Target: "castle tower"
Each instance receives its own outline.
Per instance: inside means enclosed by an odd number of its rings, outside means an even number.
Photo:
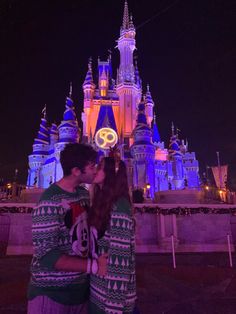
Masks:
[[[60,162],[59,163],[60,157],[60,153],[64,148],[66,144],[79,142],[79,132],[78,123],[74,109],[74,107],[72,97],[72,84],[70,84],[70,86],[69,97],[66,97],[66,102],[65,106],[66,108],[64,112],[63,119],[60,124],[58,128],[59,134],[59,139],[55,146],[56,169],[55,172],[55,181],[58,181],[63,175],[63,174]]]
[[[91,123],[91,119],[93,107],[93,100],[95,88],[96,87],[93,81],[92,64],[92,60],[90,57],[88,64],[88,70],[83,84],[84,100],[84,112],[82,113],[83,131],[83,136],[86,142],[87,141],[89,140],[90,134],[94,135],[94,127]]]
[[[120,64],[117,75],[117,82],[116,91],[119,97],[119,103],[120,107],[119,116],[119,135],[123,129],[124,139],[126,144],[130,145],[130,139],[132,132],[135,127],[136,121],[136,105],[140,102],[141,98],[141,80],[137,72],[137,68],[135,69],[133,62],[133,53],[136,48],[135,35],[136,34],[134,25],[133,24],[132,17],[129,17],[128,6],[127,1],[125,1],[122,26],[120,30],[120,35],[117,46],[120,52]]]
[[[131,147],[131,154],[134,159],[133,167],[134,179],[134,186],[140,188],[145,188],[148,183],[150,186],[150,196],[154,196],[155,186],[155,174],[154,167],[155,151],[155,147],[151,141],[152,137],[152,129],[148,126],[145,113],[145,103],[141,102],[138,107],[138,111],[137,122],[136,126],[133,132],[134,139],[134,143]]]
[[[70,88],[69,97],[66,97],[66,104],[65,106],[66,108],[64,112],[63,119],[60,124],[58,128],[59,132],[59,143],[64,144],[77,142],[79,141],[78,134],[79,129],[78,128],[78,123],[74,109],[73,101],[71,97],[72,97],[72,84],[70,84]]]
[[[27,184],[28,187],[33,186],[38,187],[42,186],[41,169],[42,165],[45,163],[47,155],[48,155],[49,143],[49,135],[48,124],[46,118],[46,104],[42,112],[43,116],[41,119],[40,127],[37,136],[34,141],[33,147],[33,151],[31,155],[29,155],[29,171],[28,175]]]
[[[169,155],[169,159],[172,163],[172,165],[173,181],[172,179],[174,189],[180,189],[184,188],[184,178],[183,159],[183,155],[180,149],[181,143],[178,137],[178,134],[175,134],[174,129],[174,125],[172,121],[172,134],[170,139],[169,150],[168,148]]]

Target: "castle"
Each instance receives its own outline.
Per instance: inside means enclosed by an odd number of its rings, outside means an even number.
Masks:
[[[98,60],[98,79],[95,83],[93,78],[92,59],[89,60],[87,73],[83,84],[84,100],[84,106],[82,114],[83,129],[81,134],[74,109],[72,97],[72,86],[66,101],[64,116],[59,126],[53,123],[50,127],[46,118],[46,110],[44,110],[38,134],[34,141],[32,153],[29,157],[29,170],[27,184],[28,188],[32,186],[45,188],[62,177],[62,170],[59,159],[60,153],[67,143],[84,142],[93,145],[101,155],[107,155],[111,147],[118,146],[120,151],[121,157],[127,164],[130,188],[134,189],[141,188],[148,189],[149,196],[153,197],[155,192],[169,190],[180,190],[186,188],[199,188],[199,167],[194,152],[188,152],[188,143],[181,140],[172,123],[172,132],[168,149],[161,140],[154,111],[154,103],[148,85],[144,94],[137,63],[133,55],[136,45],[135,37],[136,33],[132,18],[129,14],[127,1],[125,1],[123,19],[117,46],[120,53],[120,64],[117,70],[116,80],[113,79],[112,70],[111,56],[105,61]]]

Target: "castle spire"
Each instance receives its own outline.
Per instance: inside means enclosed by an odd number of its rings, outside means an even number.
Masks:
[[[72,82],[70,82],[70,86],[69,95],[70,99],[72,96]]]
[[[130,29],[134,29],[133,18],[132,14],[130,14],[129,27]]]
[[[49,144],[49,135],[48,124],[46,118],[46,105],[45,105],[42,111],[43,117],[42,116],[40,126],[37,136],[34,141],[34,144],[45,144],[45,145]]]
[[[66,110],[64,112],[64,121],[76,121],[76,114],[75,114],[73,101],[71,97],[72,97],[72,84],[70,81],[69,96],[70,97],[66,97]]]
[[[174,136],[174,125],[173,120],[171,126],[172,136]]]
[[[153,143],[157,143],[161,141],[159,132],[157,127],[156,120],[156,114],[154,114],[153,125],[153,135],[152,137]]]
[[[74,106],[72,98],[72,84],[70,83],[69,95],[70,96],[66,97],[66,102],[65,106],[66,108],[64,112],[63,119],[60,124],[58,128],[59,134],[59,142],[62,143],[70,143],[77,142],[78,140],[78,123],[74,109],[75,109]]]
[[[46,119],[46,103],[42,111],[42,112],[44,119]]]
[[[146,102],[150,104],[153,104],[154,106],[154,104],[151,94],[149,84],[147,84],[146,98]]]
[[[150,127],[151,127],[153,119],[153,110],[154,104],[149,87],[149,85],[147,85],[147,90],[145,96],[145,109],[148,123]]]
[[[88,63],[88,70],[84,81],[83,86],[86,85],[92,85],[94,84],[93,80],[92,67],[92,59],[90,56]]]
[[[124,6],[123,19],[122,29],[125,30],[129,29],[129,18],[128,5],[127,0],[125,0]]]

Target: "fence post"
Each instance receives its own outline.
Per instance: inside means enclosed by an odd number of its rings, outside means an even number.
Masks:
[[[174,237],[175,236],[171,235],[171,239],[172,249],[172,253],[173,267],[175,270],[176,266],[175,254],[174,241]]]
[[[230,236],[231,235],[227,234],[227,239],[228,247],[229,259],[230,267],[232,268],[233,267],[232,260],[232,254],[231,249]]]

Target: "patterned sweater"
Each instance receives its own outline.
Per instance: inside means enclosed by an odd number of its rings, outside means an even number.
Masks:
[[[114,204],[109,226],[103,237],[97,240],[97,249],[98,255],[108,252],[108,270],[105,278],[95,275],[90,275],[90,309],[89,313],[94,314],[99,314],[108,313],[113,314],[132,313],[136,297],[135,259],[134,234],[134,221],[132,217],[130,205],[126,199],[122,198]],[[90,233],[92,243],[97,233],[92,227]],[[96,252],[92,252],[92,255],[96,257]],[[90,247],[94,247],[93,243]]]
[[[31,299],[39,295],[45,295],[59,303],[71,305],[81,304],[88,298],[89,288],[89,283],[87,274],[78,272],[68,272],[55,270],[54,266],[59,257],[64,254],[73,255],[78,255],[82,257],[87,257],[89,244],[88,238],[87,211],[89,204],[89,192],[80,186],[75,193],[68,193],[55,184],[53,184],[44,192],[37,206],[33,211],[32,216],[32,230],[34,253],[31,265],[31,279],[28,291],[28,298]]]

